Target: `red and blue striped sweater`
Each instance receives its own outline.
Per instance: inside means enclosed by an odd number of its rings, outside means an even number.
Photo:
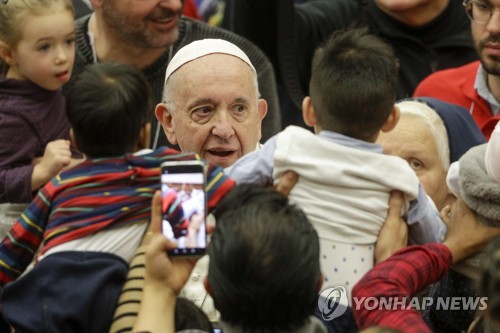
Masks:
[[[0,245],[0,287],[14,280],[23,272],[33,259],[38,250],[40,255],[55,246],[102,231],[143,221],[150,218],[151,199],[155,191],[160,189],[160,164],[167,160],[185,160],[200,159],[197,154],[180,154],[177,150],[163,147],[145,155],[135,155],[131,154],[110,158],[88,159],[55,177],[40,190],[30,205],[14,225]],[[218,202],[235,183],[224,174],[222,168],[210,164],[207,173],[207,185],[208,211],[212,210]]]

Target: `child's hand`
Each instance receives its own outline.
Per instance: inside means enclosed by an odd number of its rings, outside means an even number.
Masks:
[[[32,176],[32,190],[38,189],[60,172],[62,168],[70,164],[71,160],[70,141],[66,140],[60,139],[48,143],[45,149],[44,154],[39,163],[35,164]]]

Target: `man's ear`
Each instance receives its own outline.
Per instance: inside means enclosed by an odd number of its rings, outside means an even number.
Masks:
[[[172,145],[176,145],[178,143],[175,134],[174,130],[172,125],[173,121],[171,113],[167,108],[167,105],[164,103],[160,103],[156,106],[155,113],[156,117],[158,121],[159,122],[160,122],[163,128],[168,140]]]
[[[138,147],[138,151],[139,150],[151,147],[150,146],[151,138],[151,123],[147,122],[141,129],[139,133],[138,144],[137,142]]]
[[[317,121],[316,112],[315,112],[311,97],[310,96],[306,96],[303,100],[302,105],[302,112],[304,123],[308,126],[313,127],[316,125]]]
[[[258,131],[259,129],[258,137],[259,143],[262,138],[262,130],[261,132],[262,126],[262,121],[267,114],[268,109],[268,105],[266,100],[262,99],[259,99],[258,102],[257,106],[258,120],[259,120],[257,126],[258,124]]]
[[[208,278],[209,277],[205,276],[203,282],[205,289],[210,296],[212,297],[213,295],[213,291],[211,286],[208,280]]]
[[[6,43],[2,41],[0,41],[0,56],[3,60],[6,63],[10,66],[15,65],[16,62],[14,56],[13,52],[10,46]]]
[[[267,101],[263,99],[259,99],[258,102],[258,114],[260,119],[262,120],[267,115],[268,107]]]
[[[400,118],[400,108],[395,105],[394,105],[392,110],[381,129],[381,131],[386,132],[388,132],[395,128]]]

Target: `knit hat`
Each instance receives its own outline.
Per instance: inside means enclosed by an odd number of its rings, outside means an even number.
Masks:
[[[485,143],[486,139],[470,114],[467,110],[460,106],[442,101],[438,99],[426,97],[420,97],[411,99],[418,101],[423,102],[432,108],[439,115],[443,122],[447,131],[450,154],[450,163],[458,161],[461,156],[474,146]]]
[[[234,56],[242,60],[248,64],[255,73],[256,71],[247,55],[237,46],[225,40],[219,39],[201,39],[193,42],[183,47],[177,52],[169,63],[167,68],[164,82],[167,82],[168,78],[179,68],[191,61],[210,54],[218,53],[230,55]]]
[[[483,144],[472,148],[459,159],[459,189],[460,195],[467,206],[471,209],[476,212],[479,219],[483,224],[490,226],[500,226],[500,184],[496,182],[487,174],[484,159],[487,144]]]

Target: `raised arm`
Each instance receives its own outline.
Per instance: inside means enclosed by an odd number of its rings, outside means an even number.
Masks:
[[[165,332],[175,332],[175,326],[174,315],[177,295],[184,284],[187,280],[194,265],[195,261],[187,259],[176,258],[171,259],[165,254],[168,249],[175,248],[175,244],[168,241],[159,231],[161,223],[161,196],[158,191],[153,198],[151,212],[152,210],[151,226],[148,237],[151,237],[145,256],[145,270],[144,285],[141,303],[138,315],[134,327],[134,331]]]
[[[381,263],[377,265],[358,282],[353,289],[353,311],[358,327],[362,329],[372,326],[383,326],[401,330],[406,333],[417,332],[431,332],[424,322],[419,312],[414,308],[408,306],[412,296],[419,292],[429,284],[438,280],[447,273],[451,264],[451,253],[446,246],[439,244],[428,244],[424,246],[410,246],[399,251]],[[368,297],[372,298],[390,300],[399,302],[397,306],[379,307],[375,310],[368,306],[372,304],[364,301]]]
[[[474,212],[469,209],[459,197],[454,205],[445,207],[441,213],[441,217],[448,227],[447,234],[443,244],[431,243],[423,245],[415,245],[404,248],[377,265],[362,278],[353,289],[353,312],[360,330],[372,326],[383,326],[401,330],[406,333],[417,332],[431,332],[424,322],[416,307],[408,306],[415,295],[429,284],[437,281],[447,274],[452,263],[458,262],[478,252],[492,239],[500,234],[500,227],[489,227],[480,223]],[[382,228],[380,238],[389,239],[395,235],[397,228]],[[392,301],[392,306],[372,308],[374,301],[366,302],[367,297],[377,299],[379,305],[381,301]],[[419,302],[429,302],[430,300],[424,299]],[[400,303],[394,306],[395,299]],[[377,242],[377,247],[384,244]]]

